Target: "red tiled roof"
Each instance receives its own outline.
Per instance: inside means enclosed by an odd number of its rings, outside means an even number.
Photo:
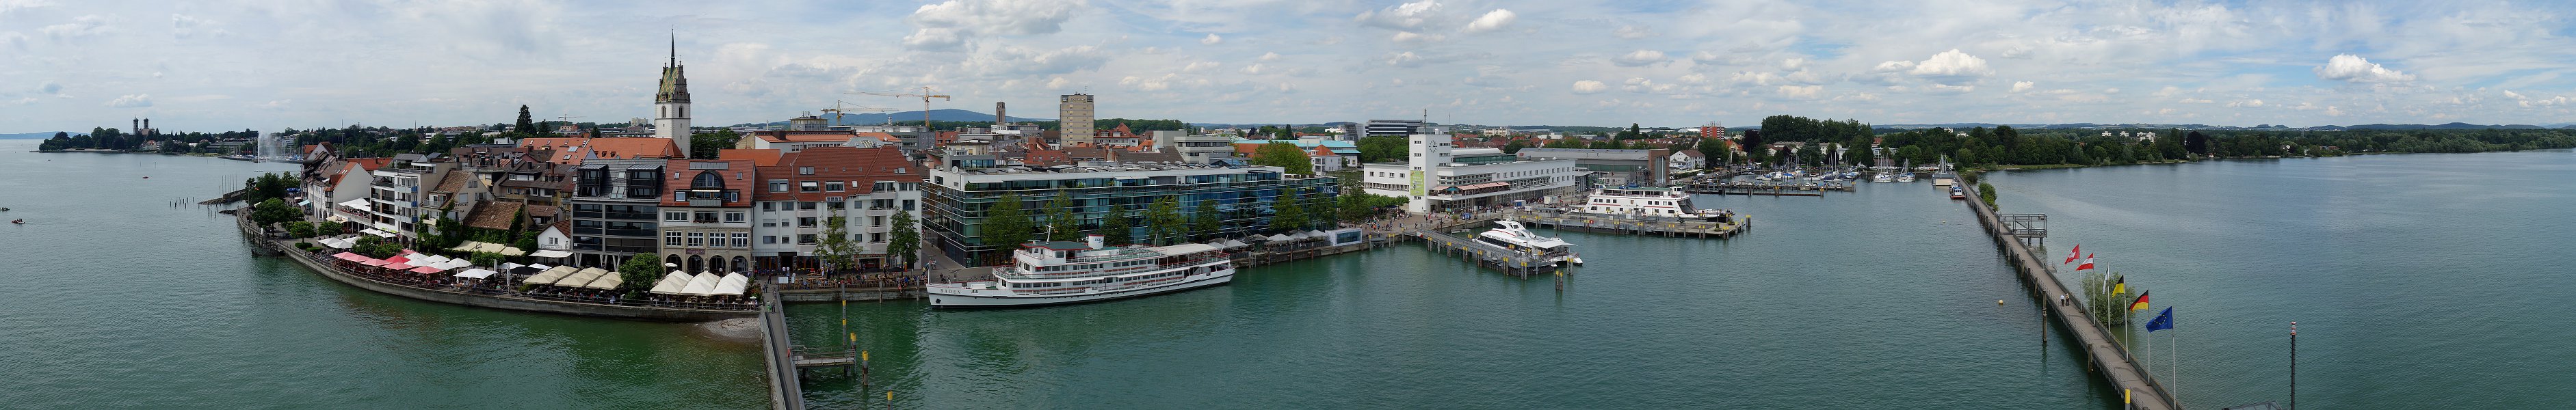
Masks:
[[[510,228],[524,204],[519,202],[501,201],[486,201],[477,206],[466,218],[466,225],[472,227],[499,230],[506,230]]]
[[[750,161],[757,166],[773,166],[779,161],[781,149],[725,149],[719,151],[718,160],[741,160]]]
[[[747,207],[753,199],[751,190],[758,186],[758,169],[751,160],[723,160],[671,160],[667,162],[665,169],[671,180],[664,185],[674,191],[689,189],[699,175],[707,173],[712,173],[717,176],[723,188],[740,192],[734,201],[728,201],[722,206],[737,207]],[[724,170],[700,169],[692,169],[692,163],[722,163],[727,164]],[[687,202],[677,200],[676,197],[665,195],[660,200],[662,206],[689,206]]]
[[[757,176],[761,183],[753,186],[756,200],[781,200],[820,201],[827,196],[865,195],[871,193],[876,181],[920,182],[925,170],[909,162],[898,148],[890,146],[866,149],[851,147],[830,146],[809,148],[797,152],[784,154],[775,166],[760,166]],[[798,186],[804,181],[841,181],[848,185],[843,192],[799,192]],[[768,192],[766,180],[788,180],[791,192]],[[813,168],[813,175],[799,175],[799,168]]]
[[[551,138],[527,138],[518,145],[522,147],[551,149],[555,155],[545,161],[560,164],[579,164],[586,158],[667,158],[683,156],[671,139],[643,137],[627,138],[549,137]]]

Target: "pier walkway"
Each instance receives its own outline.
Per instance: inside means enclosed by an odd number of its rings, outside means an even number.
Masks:
[[[1967,186],[1967,201],[1985,229],[2020,275],[2022,280],[2032,288],[2034,302],[2048,306],[2048,313],[2073,335],[2075,341],[2089,357],[2090,367],[2115,388],[2133,395],[2133,408],[2153,410],[2180,409],[2179,405],[2160,383],[2144,370],[2122,345],[2078,303],[2056,303],[2058,295],[2072,295],[2048,267],[2014,233],[2014,228],[2003,222],[1979,197],[1975,186]]]
[[[794,351],[779,298],[763,298],[759,320],[764,352],[764,359],[768,374],[771,408],[781,410],[801,410],[805,408],[801,384],[801,372],[793,355]],[[766,290],[774,290],[775,286],[763,284]]]

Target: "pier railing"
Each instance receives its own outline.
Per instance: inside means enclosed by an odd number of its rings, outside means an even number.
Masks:
[[[2133,409],[2181,409],[2181,405],[2130,353],[2102,324],[2091,319],[2095,316],[2078,303],[2058,303],[2057,295],[2072,295],[2050,270],[2014,233],[2015,229],[1979,200],[1975,186],[1965,187],[1970,208],[1975,212],[1981,224],[2026,283],[2033,287],[2035,300],[2054,313],[2060,324],[2072,333],[2090,358],[2092,370],[2098,371],[2114,387],[2133,395]]]

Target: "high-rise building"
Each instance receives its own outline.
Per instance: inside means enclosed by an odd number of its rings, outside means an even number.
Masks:
[[[1432,133],[1424,121],[1416,120],[1369,120],[1365,127],[1366,136],[1407,136]]]
[[[671,57],[663,68],[655,103],[657,111],[654,122],[655,128],[654,137],[671,139],[683,158],[687,157],[690,150],[690,100],[682,65],[676,61],[676,40],[674,39]]]
[[[1061,135],[1061,144],[1068,146],[1091,143],[1095,130],[1094,101],[1092,95],[1080,93],[1060,96],[1059,114]]]

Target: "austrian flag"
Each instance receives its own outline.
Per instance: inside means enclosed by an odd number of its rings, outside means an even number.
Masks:
[[[2094,268],[2094,259],[2093,255],[2086,255],[2083,259],[2083,263],[2078,266],[2075,270],[2088,270]]]

